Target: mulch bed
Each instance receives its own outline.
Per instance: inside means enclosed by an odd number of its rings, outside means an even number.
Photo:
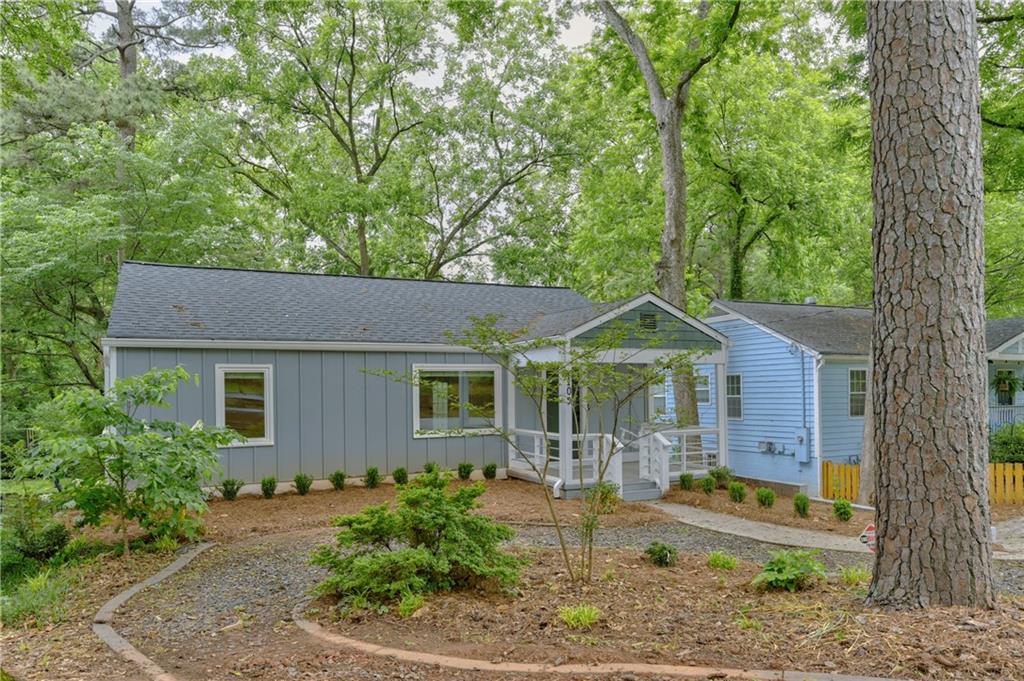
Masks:
[[[365,612],[341,620],[327,598],[311,604],[309,614],[340,634],[389,646],[486,660],[576,663],[624,661],[833,672],[935,679],[1024,678],[1024,598],[1003,598],[996,612],[951,608],[891,613],[862,607],[864,586],[846,586],[836,577],[802,593],[763,593],[748,586],[758,567],[745,561],[732,571],[714,571],[707,567],[703,555],[682,555],[676,568],[656,568],[634,551],[599,550],[592,585],[572,584],[565,574],[558,554],[548,549],[524,550],[529,559],[517,595],[481,592],[435,593],[415,616],[403,620],[392,612],[384,614]],[[590,630],[572,632],[559,619],[558,608],[586,602],[602,611],[601,621]]]
[[[809,518],[803,518],[795,514],[792,496],[777,495],[774,505],[768,509],[758,505],[753,488],[748,486],[748,493],[744,503],[736,503],[730,499],[726,490],[716,490],[711,496],[699,490],[685,491],[674,487],[664,498],[664,501],[688,505],[716,512],[729,514],[752,520],[766,522],[800,528],[830,532],[846,536],[859,536],[867,524],[874,521],[874,512],[854,509],[854,516],[847,522],[840,521],[833,516],[831,504],[811,501],[809,509]]]

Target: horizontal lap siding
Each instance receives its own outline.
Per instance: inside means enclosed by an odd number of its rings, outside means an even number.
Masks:
[[[743,405],[743,419],[728,421],[728,443],[730,466],[739,476],[806,484],[811,494],[817,494],[818,463],[814,449],[814,357],[808,353],[791,353],[791,344],[776,337],[743,320],[720,320],[710,318],[706,322],[730,338],[726,373],[742,375]],[[812,458],[810,463],[799,463],[794,455],[767,454],[760,451],[758,444],[763,441],[773,442],[780,449],[784,446],[788,454],[796,451],[796,435],[802,427],[807,427],[807,444]]]
[[[822,446],[823,458],[836,463],[853,463],[859,460],[862,448],[864,421],[864,417],[849,417],[849,370],[854,369],[868,369],[867,361],[832,361],[826,359],[821,369]]]
[[[152,368],[171,368],[179,364],[200,377],[200,384],[181,384],[168,409],[142,410],[142,418],[165,418],[191,424],[198,420],[212,426],[217,422],[215,399],[215,365],[219,363],[273,364],[274,444],[270,446],[227,448],[220,450],[224,476],[255,482],[268,475],[286,482],[302,471],[320,480],[339,468],[352,476],[362,476],[370,465],[387,474],[401,466],[412,472],[421,471],[428,460],[453,468],[463,461],[470,461],[478,468],[490,462],[505,466],[505,450],[499,436],[436,438],[412,438],[412,386],[366,371],[387,370],[400,375],[410,374],[414,363],[458,364],[492,364],[484,357],[471,353],[401,353],[117,348],[118,378],[140,374]],[[507,403],[507,379],[501,376],[502,402]],[[508,406],[503,403],[504,419],[507,425]]]

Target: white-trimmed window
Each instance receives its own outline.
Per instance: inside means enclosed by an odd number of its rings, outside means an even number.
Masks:
[[[711,394],[709,376],[705,374],[696,373],[694,378],[696,401],[697,405],[711,405]]]
[[[652,416],[661,421],[674,421],[675,414],[668,414],[668,396],[672,389],[672,380],[670,375],[666,375],[665,380],[661,382],[653,383],[650,389],[650,409]],[[699,405],[711,405],[711,396],[709,375],[694,372],[694,378],[696,402]]]
[[[413,365],[414,379],[413,390],[413,429],[415,437],[452,436],[468,432],[476,433],[489,432],[501,427],[501,396],[498,367],[491,365]]]
[[[743,419],[742,374],[727,374],[726,379],[726,397],[727,417],[730,419]]]
[[[848,376],[849,416],[852,418],[865,416],[867,388],[867,369],[850,369]]]
[[[216,412],[217,426],[231,428],[245,438],[232,446],[267,446],[273,444],[273,409],[272,364],[217,364],[215,368],[216,374]]]

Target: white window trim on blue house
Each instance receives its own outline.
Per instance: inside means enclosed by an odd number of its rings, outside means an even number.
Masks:
[[[869,388],[868,384],[869,376],[866,368],[850,368],[848,372],[847,397],[847,413],[849,418],[854,419],[864,419],[867,406],[867,393]],[[853,375],[855,372],[864,374],[864,388],[863,392],[854,392],[853,387]],[[855,414],[853,408],[853,398],[854,394],[863,396],[864,400],[862,404],[862,414]]]
[[[412,417],[413,425],[412,438],[417,439],[451,437],[462,437],[495,434],[499,433],[502,426],[503,398],[500,367],[493,364],[413,364],[412,401]],[[454,372],[460,374],[470,372],[489,372],[493,374],[494,380],[494,427],[489,427],[425,431],[421,429],[419,408],[420,400],[419,376],[421,371],[435,371]],[[460,411],[464,408],[460,406]]]
[[[233,442],[225,447],[258,447],[274,445],[274,409],[273,364],[253,364],[217,363],[215,367],[215,398],[217,426],[221,428],[226,427],[224,383],[225,373],[242,372],[264,373],[264,419],[265,427],[263,438],[252,438]]]
[[[744,411],[743,404],[743,377],[742,373],[727,373],[725,377],[725,393],[726,397],[725,408],[728,420],[739,421],[743,420],[743,415]],[[729,381],[730,377],[735,377],[739,378],[739,394],[730,394],[729,389]],[[732,398],[739,398],[739,416],[733,416],[730,414],[729,403]]]

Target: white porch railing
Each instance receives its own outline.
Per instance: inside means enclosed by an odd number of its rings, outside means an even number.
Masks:
[[[618,455],[623,444],[611,435],[591,433],[573,435],[571,443],[571,457],[563,461],[560,455],[560,434],[524,429],[514,429],[513,434],[517,446],[510,448],[509,469],[536,475],[535,471],[543,472],[546,460],[550,457],[546,482],[554,483],[560,480],[567,485],[586,487],[597,483],[599,472],[599,461],[607,461],[604,481],[618,485],[621,493],[623,483],[622,472],[622,457]]]
[[[989,405],[989,422],[990,430],[994,430],[1004,425],[1013,423],[1020,424],[1024,424],[1024,405],[1004,406],[993,406]]]
[[[642,435],[639,441],[639,474],[641,479],[655,482],[663,493],[667,492],[672,480],[676,479],[683,473],[704,473],[719,464],[719,432],[717,428],[707,427],[659,430]]]

